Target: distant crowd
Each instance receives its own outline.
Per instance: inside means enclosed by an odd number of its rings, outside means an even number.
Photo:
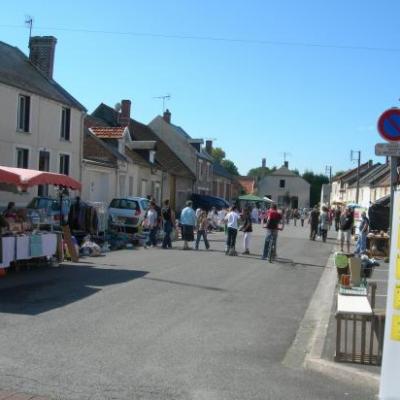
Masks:
[[[283,229],[284,224],[304,227],[305,222],[310,225],[309,239],[313,241],[320,237],[324,243],[327,239],[328,232],[333,226],[339,234],[341,250],[344,251],[344,243],[350,253],[351,238],[354,228],[354,210],[350,208],[316,206],[311,209],[284,209],[278,210],[274,203],[269,209],[263,210],[255,206],[245,205],[241,210],[235,205],[227,209],[218,210],[214,207],[208,211],[201,208],[194,210],[192,201],[187,201],[185,208],[181,211],[179,219],[176,219],[175,214],[170,206],[169,201],[165,200],[162,207],[158,206],[152,198],[142,224],[143,229],[148,235],[146,246],[156,247],[161,240],[161,248],[166,249],[172,248],[172,238],[180,235],[183,242],[183,250],[193,249],[198,250],[202,241],[206,249],[210,249],[208,234],[214,231],[224,231],[226,235],[225,254],[230,255],[237,255],[236,246],[238,232],[242,232],[243,250],[242,254],[250,254],[250,245],[253,229],[253,224],[262,224],[266,231],[266,238],[263,251],[263,258],[266,258],[271,238],[273,242],[273,250],[275,255],[278,231]],[[369,222],[366,214],[362,212],[356,252],[360,254],[364,253],[366,249],[366,239],[369,229]]]

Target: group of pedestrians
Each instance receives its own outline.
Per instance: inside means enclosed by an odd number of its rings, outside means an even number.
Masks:
[[[310,213],[309,221],[310,227],[310,240],[315,240],[317,235],[319,235],[325,243],[327,238],[327,234],[334,221],[335,230],[338,234],[338,238],[341,251],[344,252],[344,246],[346,246],[347,253],[350,253],[351,247],[351,239],[354,232],[355,225],[354,214],[354,209],[350,207],[330,209],[323,205],[320,212],[319,206],[315,206]],[[358,228],[358,236],[355,251],[356,254],[362,254],[366,252],[367,242],[367,237],[369,230],[369,220],[367,217],[366,212],[361,212],[361,219]]]

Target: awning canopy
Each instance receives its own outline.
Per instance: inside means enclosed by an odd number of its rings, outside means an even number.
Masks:
[[[43,171],[19,168],[0,166],[0,183],[14,185],[23,189],[34,186],[47,184],[52,185],[65,187],[74,190],[81,190],[81,183],[74,179],[66,175]]]
[[[239,200],[242,201],[263,202],[272,202],[272,200],[266,197],[262,198],[255,195],[249,194],[247,195],[245,195],[239,196]]]

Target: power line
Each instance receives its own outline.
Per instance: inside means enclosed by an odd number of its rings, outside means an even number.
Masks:
[[[206,41],[247,44],[280,46],[293,47],[320,48],[334,49],[356,51],[387,52],[400,52],[400,48],[366,46],[350,45],[330,44],[306,42],[302,42],[280,41],[260,39],[231,38],[225,37],[204,36],[177,34],[154,33],[148,32],[118,31],[113,31],[77,28],[69,28],[36,26],[35,30],[61,31],[78,33],[115,35],[144,37],[170,39],[185,40]],[[12,25],[0,24],[0,28],[24,28],[20,25]]]

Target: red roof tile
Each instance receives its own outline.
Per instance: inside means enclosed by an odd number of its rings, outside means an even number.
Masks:
[[[96,137],[101,138],[119,139],[123,137],[125,129],[127,128],[124,127],[91,127],[90,130]]]

